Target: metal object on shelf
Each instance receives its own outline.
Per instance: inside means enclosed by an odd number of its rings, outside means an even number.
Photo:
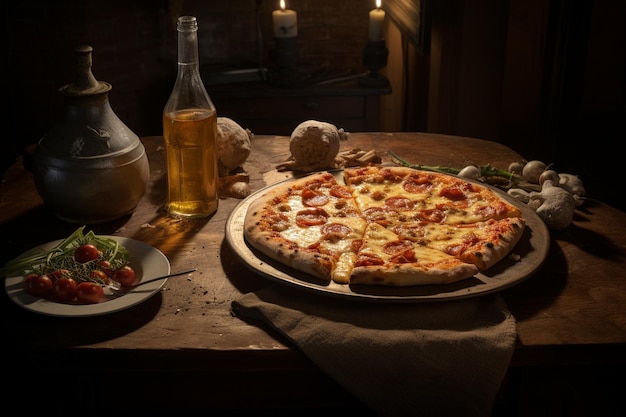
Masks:
[[[389,85],[389,80],[377,71],[387,66],[388,52],[384,39],[379,41],[368,41],[363,52],[363,63],[365,67],[369,69],[369,73],[358,81],[361,85],[375,87],[384,87]]]

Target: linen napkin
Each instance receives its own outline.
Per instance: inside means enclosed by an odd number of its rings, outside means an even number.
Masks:
[[[231,304],[233,315],[258,320],[270,326],[286,337],[318,366],[380,416],[418,415],[423,416],[489,416],[497,393],[511,360],[516,340],[516,323],[502,298],[498,295],[429,303],[383,303],[341,299],[298,291],[286,286],[274,285],[242,296]]]

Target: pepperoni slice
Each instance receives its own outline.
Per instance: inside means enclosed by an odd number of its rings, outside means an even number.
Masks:
[[[403,187],[407,192],[414,193],[421,193],[428,192],[433,186],[430,178],[426,175],[416,174],[411,174],[403,183]]]
[[[416,203],[408,198],[401,196],[397,196],[393,197],[390,197],[385,200],[385,205],[395,209],[402,210],[410,210],[414,208],[415,204]]]
[[[400,182],[402,178],[398,175],[388,168],[385,168],[380,171],[380,173],[385,181],[396,183]]]
[[[296,223],[300,226],[308,226],[321,225],[326,223],[328,219],[329,215],[324,209],[320,208],[310,208],[298,212],[295,217]]]
[[[376,190],[372,192],[370,196],[372,199],[376,201],[380,201],[386,198],[386,194],[384,191],[380,190]]]
[[[344,187],[340,185],[333,185],[330,190],[330,194],[335,197],[348,199],[352,198],[352,195],[349,190],[348,190]]]
[[[394,256],[402,253],[406,251],[412,251],[413,247],[413,243],[407,240],[398,240],[390,242],[383,245],[383,251],[387,254]]]
[[[325,194],[306,188],[302,190],[301,196],[304,205],[312,207],[321,207],[329,202],[329,198]]]
[[[379,265],[383,265],[384,263],[383,259],[377,256],[369,254],[360,254],[355,262],[355,267],[372,266]]]
[[[354,230],[346,225],[339,223],[327,223],[322,226],[321,229],[322,238],[329,240],[334,240],[346,238]]]
[[[390,260],[391,263],[412,263],[417,262],[417,259],[413,250],[408,250],[391,257]]]
[[[457,186],[453,186],[449,187],[446,187],[441,190],[439,194],[441,196],[449,199],[453,201],[456,201],[465,200],[467,197],[463,191]]]
[[[385,227],[389,223],[392,218],[397,217],[398,213],[394,210],[390,208],[386,207],[371,207],[364,210],[363,214],[369,222],[375,222]]]
[[[402,238],[414,241],[421,239],[425,236],[425,229],[420,224],[410,223],[402,223],[395,226],[392,230],[395,234]]]
[[[496,218],[505,217],[505,215],[509,214],[511,209],[509,205],[501,201],[494,201],[487,205],[480,207],[474,210],[475,214],[481,215],[486,218],[490,218],[491,217]]]
[[[437,209],[431,209],[427,210],[423,210],[418,213],[418,217],[428,222],[435,223],[439,223],[443,222],[446,218],[446,214],[443,210]]]
[[[365,216],[368,221],[372,221],[384,219],[386,218],[386,212],[385,208],[381,207],[369,207],[363,211],[363,215]]]

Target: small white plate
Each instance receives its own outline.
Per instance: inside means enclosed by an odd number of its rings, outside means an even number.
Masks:
[[[25,277],[21,276],[5,277],[5,289],[9,297],[18,305],[27,310],[45,315],[66,317],[79,316],[83,317],[108,314],[132,307],[146,300],[159,291],[168,279],[166,277],[143,285],[120,295],[108,294],[103,301],[97,304],[66,304],[35,297],[27,293],[24,288],[24,281]],[[170,264],[166,256],[156,248],[139,241],[123,237],[105,236],[116,240],[121,245],[127,248],[130,254],[130,265],[141,279],[139,282],[170,274]],[[41,249],[47,250],[58,244],[60,240],[41,245],[26,252],[19,257],[22,257]]]

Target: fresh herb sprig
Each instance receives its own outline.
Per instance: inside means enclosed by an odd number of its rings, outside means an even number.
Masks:
[[[536,184],[531,183],[523,177],[509,171],[496,168],[488,164],[476,167],[480,170],[481,179],[486,183],[495,186],[504,190],[511,188],[521,188],[527,191],[540,191],[540,187]],[[409,162],[399,156],[393,151],[388,151],[392,161],[398,165],[421,170],[438,172],[448,174],[458,175],[462,168],[458,168],[446,166],[431,166],[414,163]]]
[[[79,281],[98,281],[91,277],[91,272],[98,267],[98,263],[104,260],[109,262],[111,268],[116,269],[129,264],[129,251],[112,238],[96,235],[91,231],[84,233],[85,226],[81,226],[69,236],[50,249],[39,249],[32,253],[8,262],[0,271],[0,276],[7,276],[26,275],[30,273],[44,274],[66,269],[72,277]],[[84,263],[75,262],[74,251],[80,246],[85,244],[93,244],[101,253],[97,260]]]

